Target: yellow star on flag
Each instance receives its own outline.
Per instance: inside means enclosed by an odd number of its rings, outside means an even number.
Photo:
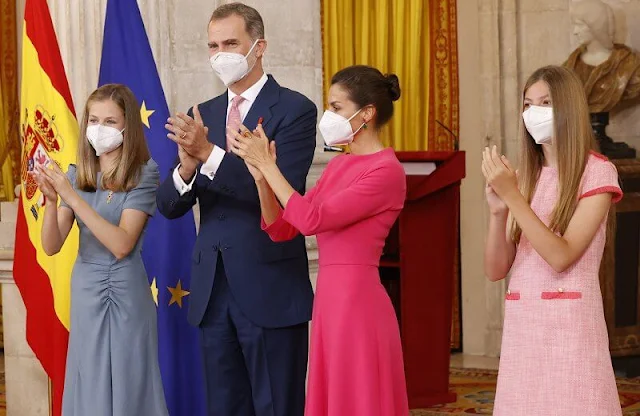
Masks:
[[[154,277],[150,286],[153,299],[157,307],[158,303],[158,290],[156,280],[156,278]]]
[[[145,101],[143,101],[140,109],[140,113],[143,124],[148,128],[150,128],[149,119],[149,117],[156,111],[154,110],[147,110]]]
[[[182,298],[190,294],[190,292],[182,289],[181,282],[179,279],[178,282],[175,288],[169,287],[166,288],[171,292],[171,298],[169,302],[169,306],[170,305],[174,303],[177,303],[180,308],[182,307]]]

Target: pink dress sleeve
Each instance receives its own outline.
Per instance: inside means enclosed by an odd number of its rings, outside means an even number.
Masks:
[[[580,199],[603,193],[612,193],[612,203],[617,203],[622,199],[623,193],[619,184],[617,169],[612,163],[607,160],[599,159],[586,169],[582,186],[582,192]]]
[[[272,224],[267,225],[262,216],[261,219],[261,226],[262,230],[266,232],[269,236],[272,241],[276,242],[280,242],[287,241],[292,239],[299,234],[298,230],[286,221],[283,217],[283,211],[280,207],[276,220]]]
[[[405,192],[406,187],[405,174],[401,164],[385,164],[372,169],[350,186],[317,203],[296,193],[291,196],[284,211],[283,219],[305,235],[311,235],[342,228],[377,214],[391,208],[401,209],[405,198],[393,198],[392,190]]]
[[[277,242],[281,242],[291,240],[299,234],[299,230],[292,225],[283,218],[284,211],[280,208],[276,219],[272,224],[267,225],[262,216],[261,219],[261,227],[269,236],[272,241]],[[322,175],[316,185],[307,192],[302,198],[308,201],[312,201],[319,186],[322,180]],[[293,195],[299,195],[297,192]]]

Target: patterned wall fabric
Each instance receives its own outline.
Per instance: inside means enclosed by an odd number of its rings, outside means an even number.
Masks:
[[[14,190],[15,185],[19,184],[19,164],[20,152],[19,127],[18,76],[17,25],[16,0],[0,0],[0,54],[2,58],[0,65],[0,200],[11,200],[15,197]]]

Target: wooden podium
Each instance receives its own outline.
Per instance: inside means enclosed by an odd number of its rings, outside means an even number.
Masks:
[[[456,401],[456,394],[449,391],[449,375],[453,285],[457,268],[455,264],[459,233],[460,182],[465,175],[465,156],[463,151],[450,152],[397,152],[398,159],[404,164],[407,175],[407,197],[404,208],[387,239],[380,265],[381,279],[391,298],[399,320],[404,354],[406,378],[410,408],[420,408]]]

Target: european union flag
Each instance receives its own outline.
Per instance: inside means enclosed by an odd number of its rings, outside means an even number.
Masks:
[[[191,213],[179,219],[169,221],[160,214],[153,216],[148,225],[142,254],[152,290],[157,301],[160,367],[170,416],[197,416],[205,414],[205,403],[203,374],[197,330],[187,323],[186,314],[189,301],[191,251],[196,237],[193,217]],[[141,114],[149,147],[153,158],[159,165],[162,180],[169,174],[177,155],[177,146],[166,137],[165,125],[169,112],[142,18],[136,0],[108,0],[107,6],[99,81],[99,85],[110,83],[122,83],[133,91],[141,106]]]

